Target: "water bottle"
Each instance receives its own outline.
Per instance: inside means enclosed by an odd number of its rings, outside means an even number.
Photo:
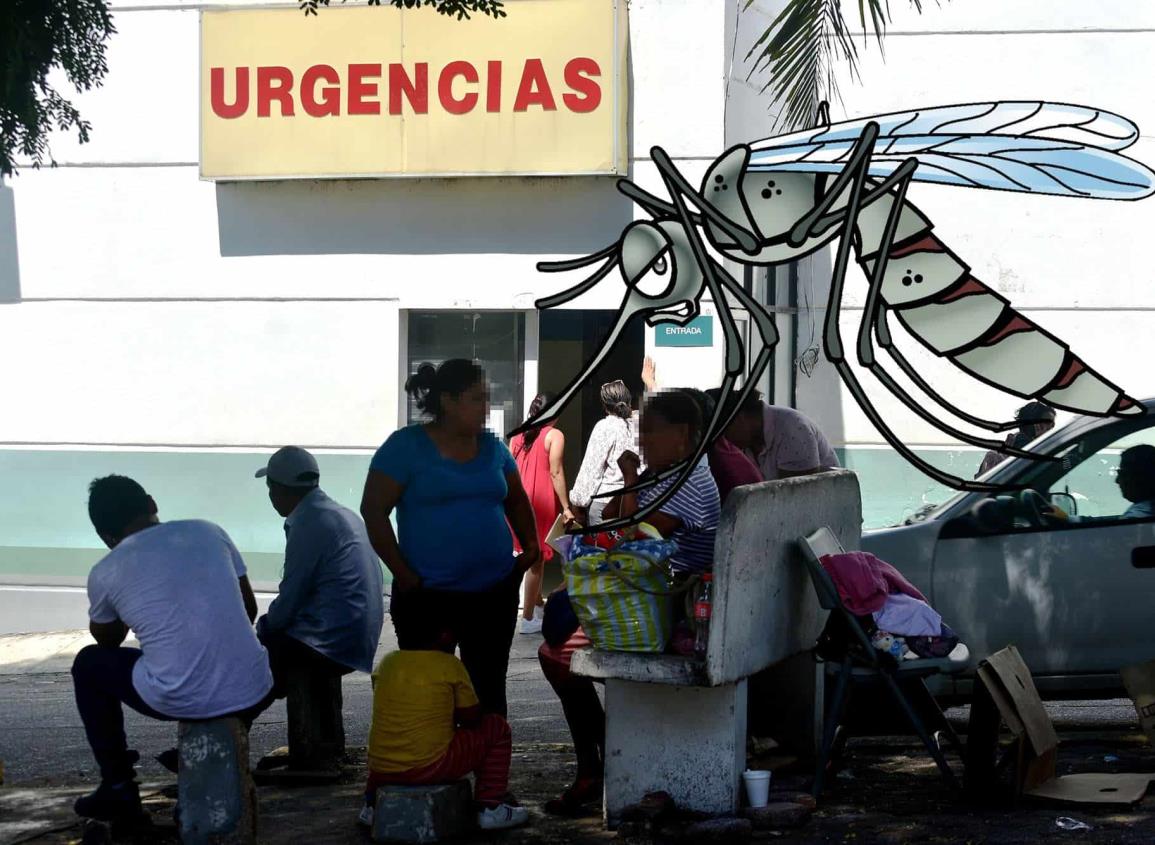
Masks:
[[[708,645],[709,625],[712,613],[712,576],[709,572],[701,575],[694,606],[694,619],[695,633],[694,652],[696,659],[705,660]]]

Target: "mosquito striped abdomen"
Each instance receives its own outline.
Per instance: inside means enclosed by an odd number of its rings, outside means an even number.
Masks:
[[[1063,342],[1012,308],[1008,300],[972,276],[971,268],[931,233],[932,225],[911,203],[904,203],[881,288],[881,299],[909,332],[936,355],[948,358],[957,366],[994,387],[1073,411],[1097,414],[1143,413],[1141,406],[1075,356]],[[873,271],[882,234],[891,203],[880,200],[861,210],[858,229],[858,262],[869,279]]]

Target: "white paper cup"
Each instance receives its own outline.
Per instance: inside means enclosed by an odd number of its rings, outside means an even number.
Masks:
[[[767,806],[772,772],[763,770],[747,770],[742,774],[749,806],[753,808],[759,808]]]

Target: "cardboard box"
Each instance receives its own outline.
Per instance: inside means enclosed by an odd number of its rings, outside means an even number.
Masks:
[[[1143,730],[1151,742],[1155,745],[1155,660],[1145,663],[1123,668],[1121,673],[1124,684],[1133,702]]]
[[[1056,763],[1059,740],[1031,677],[1030,671],[1014,646],[1009,646],[984,660],[978,668],[967,747],[967,789],[972,792],[989,789],[1000,770],[1013,761],[1013,786],[1016,794],[1065,802],[1111,804],[1133,804],[1142,798],[1154,776],[1147,774],[1109,774],[1093,773],[1056,776]],[[995,765],[1000,724],[1005,724],[1015,738],[1009,757]]]

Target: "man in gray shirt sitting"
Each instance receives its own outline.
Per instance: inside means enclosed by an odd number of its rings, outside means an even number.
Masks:
[[[269,654],[276,697],[285,697],[287,673],[306,668],[319,674],[342,675],[358,670],[370,673],[383,624],[384,608],[382,567],[370,543],[364,523],[358,515],[329,498],[319,487],[320,470],[314,457],[301,447],[287,446],[277,451],[255,477],[266,479],[270,502],[284,519],[287,538],[284,570],[277,597],[257,623],[257,635]]]

